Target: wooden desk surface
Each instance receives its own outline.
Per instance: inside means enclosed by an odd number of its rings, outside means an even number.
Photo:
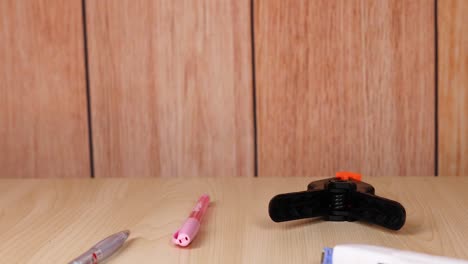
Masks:
[[[400,201],[407,209],[407,223],[398,233],[357,222],[326,222],[315,220],[304,220],[278,224],[270,220],[266,208],[271,197],[279,193],[303,190],[312,178],[184,179],[151,179],[131,180],[127,179],[87,180],[0,180],[0,254],[2,263],[64,263],[83,252],[95,243],[110,234],[125,229],[130,229],[132,233],[128,243],[107,263],[319,263],[322,247],[344,243],[365,243],[468,259],[468,178],[443,177],[433,178],[414,177],[402,178],[366,178],[365,181],[375,186],[377,194]],[[209,193],[213,200],[203,222],[201,232],[189,249],[175,248],[170,241],[171,235],[187,217],[201,193]]]

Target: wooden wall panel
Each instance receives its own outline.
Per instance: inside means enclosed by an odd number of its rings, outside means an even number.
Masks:
[[[358,171],[368,175],[435,175],[435,76],[434,1],[422,0],[388,1],[358,0],[316,1],[256,0],[254,6],[257,97],[259,168],[259,176],[294,176],[331,175],[340,170]]]
[[[464,0],[444,0],[438,2],[438,24],[439,28],[438,35],[439,47],[438,57],[439,87],[438,85],[439,100],[439,175],[468,175],[468,1]]]
[[[95,167],[96,177],[185,176],[252,176],[254,171],[251,38],[250,21],[250,5],[248,0],[204,1],[183,0],[171,1],[160,0],[116,1],[88,0],[87,5],[87,19],[90,61],[90,79]]]
[[[86,100],[86,90],[83,39],[82,2],[78,0],[69,1],[53,0],[20,0],[18,1],[0,1],[0,177],[90,177]]]

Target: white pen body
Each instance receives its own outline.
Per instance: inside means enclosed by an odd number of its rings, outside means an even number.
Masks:
[[[333,248],[333,264],[468,264],[468,261],[419,253],[412,252],[393,249],[382,247],[368,245],[350,244],[348,245],[339,245]]]

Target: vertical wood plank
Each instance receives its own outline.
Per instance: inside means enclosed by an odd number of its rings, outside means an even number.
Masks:
[[[117,1],[88,0],[87,6],[90,65],[90,80],[95,157],[96,177],[184,176],[250,176],[254,175],[252,87],[250,9],[249,0],[203,1],[180,0],[174,1],[157,0]]]
[[[0,1],[0,156],[0,177],[90,177],[87,119],[85,70],[84,59],[82,10],[81,1],[41,0],[21,0],[17,1]]]
[[[331,175],[340,170],[358,171],[368,175],[434,175],[435,157],[435,107],[434,2],[425,0],[384,1],[362,0],[313,1],[255,0],[255,41],[258,120],[259,176],[300,176]]]
[[[439,97],[439,175],[468,175],[468,15],[468,1],[464,0],[444,0],[438,2],[438,43],[439,50],[438,54],[439,64],[438,62],[439,84],[438,89]]]

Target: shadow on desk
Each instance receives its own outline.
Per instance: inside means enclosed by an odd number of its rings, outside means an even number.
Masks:
[[[292,221],[278,223],[274,222],[269,219],[262,219],[257,222],[258,226],[264,229],[292,229],[303,228],[309,225],[314,225],[325,221],[318,217],[317,218],[305,219],[296,220]],[[346,222],[349,224],[362,225],[367,227],[371,229],[382,231],[388,233],[394,233],[400,235],[414,235],[422,232],[423,231],[421,223],[412,222],[410,218],[401,229],[397,231],[388,229],[377,225],[364,222],[357,221],[353,222]]]
[[[382,231],[389,233],[394,233],[400,235],[415,235],[422,232],[422,228],[421,224],[416,223],[409,221],[407,221],[403,227],[399,230],[395,231],[396,230],[390,230],[383,227],[377,225],[364,222],[358,222],[358,224],[363,225],[367,227]]]
[[[311,218],[309,219],[303,219],[285,222],[278,223],[273,221],[270,219],[260,219],[257,223],[257,225],[263,229],[293,229],[300,228],[323,221],[322,219],[318,218]]]
[[[109,258],[106,260],[106,264],[108,262],[112,262],[113,260],[118,258],[120,254],[122,254],[124,252],[134,244],[138,238],[132,238],[128,240],[127,240],[121,248],[114,254]]]

